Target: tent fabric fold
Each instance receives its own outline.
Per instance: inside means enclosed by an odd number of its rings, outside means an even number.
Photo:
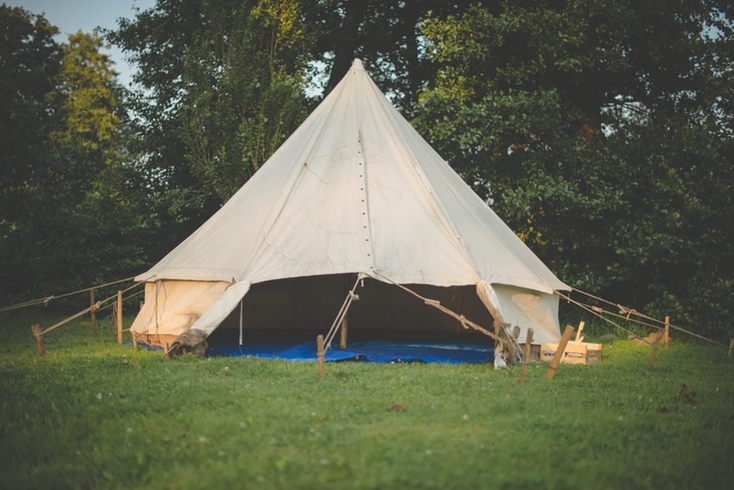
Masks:
[[[307,277],[364,274],[379,280],[380,274],[400,284],[419,284],[440,287],[472,286],[493,317],[526,328],[534,328],[537,341],[556,340],[560,337],[554,291],[568,289],[470,188],[393,107],[370,78],[359,60],[355,60],[349,72],[303,123],[239,191],[203,225],[137,280],[151,284],[174,283],[178,285],[202,283],[220,284],[216,298],[199,301],[191,313],[194,324],[211,334],[246,294],[250,286],[265,282]],[[142,335],[152,333],[150,301],[160,304],[159,288],[146,287],[146,304],[131,330]],[[166,313],[155,321],[157,331],[168,329]],[[184,323],[178,322],[173,330],[179,331]]]

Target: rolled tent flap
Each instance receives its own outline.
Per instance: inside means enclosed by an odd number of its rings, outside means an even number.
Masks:
[[[500,302],[491,284],[490,284],[485,281],[481,281],[477,283],[476,288],[477,294],[484,305],[492,316],[495,322],[503,323],[504,321],[500,306]]]
[[[234,309],[250,289],[251,285],[250,281],[242,281],[230,286],[217,298],[201,316],[190,328],[200,330],[210,335]]]

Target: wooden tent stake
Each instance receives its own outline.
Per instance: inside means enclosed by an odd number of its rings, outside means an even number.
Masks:
[[[727,362],[731,361],[732,357],[732,354],[734,350],[734,339],[733,337],[730,341],[726,358],[726,362]]]
[[[565,330],[559,343],[556,351],[546,374],[546,379],[553,379],[556,371],[560,363],[566,348],[568,342],[574,331],[574,328],[568,325]]]
[[[532,342],[534,333],[532,328],[528,328],[526,336],[525,345],[525,350],[523,358],[523,363],[520,377],[519,381],[521,384],[525,382],[528,364],[531,354]]]
[[[665,326],[663,339],[663,343],[666,349],[668,346],[669,340],[670,320],[670,316],[665,316]]]
[[[32,332],[36,339],[39,352],[40,356],[44,357],[46,352],[45,349],[45,343],[43,335],[41,332],[41,328],[39,324],[34,324],[31,328]]]
[[[91,309],[90,311],[91,323],[92,333],[95,338],[98,334],[97,327],[96,315],[95,300],[95,294],[94,289],[90,289],[90,305]]]
[[[123,344],[123,324],[122,301],[122,291],[118,290],[117,295],[117,338],[118,344]]]
[[[648,368],[651,368],[656,356],[659,345],[664,335],[664,330],[661,329],[657,332],[652,350],[648,363]]]
[[[346,312],[342,319],[340,330],[340,349],[346,349],[348,344],[348,312]]]
[[[325,377],[324,350],[324,335],[318,335],[317,340],[317,346],[318,366],[319,376],[322,381]]]

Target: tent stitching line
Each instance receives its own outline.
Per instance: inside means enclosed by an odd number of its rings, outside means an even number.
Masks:
[[[248,265],[242,270],[247,271],[261,251],[264,243],[268,241],[268,237],[278,222],[284,211],[286,206],[302,178],[304,166],[307,167],[305,162],[293,179],[291,187],[280,205],[277,213],[274,217],[263,237],[264,237],[263,244],[260,245],[255,253],[251,256]],[[323,117],[321,125],[316,132],[319,135],[311,141],[313,141],[309,150],[306,160],[307,162],[309,160],[316,148],[316,142],[320,140],[323,136],[322,134],[326,126],[325,121],[329,118]],[[327,97],[331,97],[336,92],[332,91]],[[333,111],[335,107],[331,106],[331,111]]]

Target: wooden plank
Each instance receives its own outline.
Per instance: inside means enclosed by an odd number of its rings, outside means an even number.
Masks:
[[[584,328],[585,324],[585,322],[580,320],[578,330],[576,334],[575,341],[577,342],[581,342],[583,341],[582,332]]]
[[[546,379],[553,379],[554,376],[562,358],[568,342],[574,331],[573,327],[569,326],[566,327],[552,361],[546,374]]]

